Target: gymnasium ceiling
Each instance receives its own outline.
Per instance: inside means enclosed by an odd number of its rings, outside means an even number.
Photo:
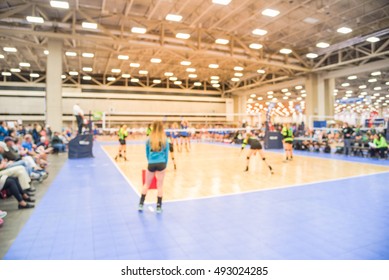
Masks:
[[[2,78],[7,81],[44,82],[45,76],[48,39],[63,39],[63,83],[71,85],[85,84],[135,86],[150,88],[205,89],[219,91],[224,95],[235,94],[248,90],[304,77],[309,73],[340,70],[389,59],[389,4],[387,0],[271,0],[267,1],[251,0],[233,0],[227,5],[217,4],[210,0],[68,0],[69,9],[51,7],[50,0],[2,0],[0,4],[0,67],[2,72],[21,71]],[[380,82],[387,89],[389,67],[381,70]],[[263,15],[264,9],[273,9],[280,13],[274,17]],[[179,22],[166,19],[168,14],[178,15],[182,17]],[[39,17],[40,23],[32,23],[27,20],[27,16]],[[133,27],[145,28],[145,34],[133,33]],[[341,27],[352,28],[351,32],[344,34],[337,31]],[[170,81],[167,72],[171,72],[181,84]],[[329,48],[320,48],[315,45],[321,42],[329,43]],[[219,76],[215,88],[211,82],[211,76]],[[83,23],[95,24],[97,29],[83,27]],[[380,40],[374,43],[365,40],[374,36]],[[18,52],[6,52],[5,47],[14,47]],[[177,38],[178,33],[187,34],[188,39]],[[290,49],[290,54],[281,54],[280,49]],[[348,77],[339,77],[336,86],[344,81]],[[30,67],[21,67],[20,62],[28,62]],[[307,58],[307,53],[316,54],[315,58]],[[150,62],[152,58],[161,59],[159,63]],[[226,44],[217,43],[216,39],[224,39]],[[93,54],[93,57],[83,57],[84,53]],[[189,61],[191,65],[180,65],[184,61]],[[131,67],[130,63],[137,63],[140,67]],[[37,73],[40,77],[30,77],[31,73]],[[219,68],[210,68],[211,64],[217,64]],[[140,74],[140,70],[146,70],[148,74]],[[70,75],[70,71],[76,71],[78,75]],[[68,56],[65,52],[71,52],[74,56]],[[266,35],[258,35],[263,30]],[[356,83],[354,90],[359,89]],[[365,73],[366,78],[371,74]]]

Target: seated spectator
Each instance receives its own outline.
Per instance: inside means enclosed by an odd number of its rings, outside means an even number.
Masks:
[[[26,202],[35,202],[35,198],[34,200],[27,192],[23,190],[17,178],[8,176],[6,175],[0,175],[0,191],[5,190],[16,198],[18,202],[18,208],[21,209],[33,208],[35,204],[30,204]]]
[[[52,148],[53,146],[54,152],[65,152],[66,150],[66,146],[63,142],[59,136],[60,136],[59,132],[54,132],[54,136],[52,137],[51,144]]]
[[[388,149],[388,145],[384,136],[382,133],[379,133],[374,135],[374,139],[373,144],[375,145],[372,145],[370,150],[371,156],[371,157],[375,157],[377,154],[378,153],[381,159],[384,159],[385,157],[385,153]]]
[[[43,137],[40,137],[40,141],[41,142],[37,143],[35,151],[39,154],[42,155],[46,155],[42,157],[46,160],[47,158],[47,154],[50,154],[52,152],[53,148],[49,147],[49,142],[48,142],[46,137],[45,136],[41,136]]]
[[[3,141],[5,137],[9,135],[8,129],[5,121],[2,121],[0,124],[0,141]]]
[[[38,147],[36,145],[32,143],[32,137],[30,134],[26,134],[24,138],[24,140],[21,145],[21,147],[25,150],[27,155],[29,155],[34,158],[37,164],[42,167],[47,165],[47,160],[46,162],[47,156],[47,155],[43,153],[41,154],[38,153],[34,150]]]
[[[48,177],[48,173],[41,168],[37,165],[32,157],[27,155],[22,156],[19,152],[18,148],[15,144],[13,138],[9,137],[4,138],[5,144],[3,147],[4,151],[3,156],[8,162],[8,167],[21,165],[25,167],[27,172],[31,178],[31,179],[40,181],[41,182]],[[10,162],[14,162],[11,165]],[[1,141],[0,144],[1,146]]]
[[[7,162],[1,158],[0,159],[0,176],[4,176],[3,175],[11,177],[16,177],[21,185],[23,190],[27,190],[31,189],[30,184],[31,180],[27,172],[24,167],[20,166],[8,167],[7,169]],[[0,148],[0,153],[3,149],[1,146]]]

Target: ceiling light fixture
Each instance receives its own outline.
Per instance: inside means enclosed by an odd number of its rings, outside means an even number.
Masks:
[[[65,1],[50,1],[51,8],[52,7],[56,8],[69,9],[69,3]]]
[[[325,42],[320,42],[316,44],[317,47],[322,48],[326,48],[330,46],[331,45]]]
[[[249,48],[253,49],[257,49],[257,50],[262,48],[264,46],[262,44],[256,43],[251,43],[249,46]]]
[[[277,10],[271,9],[266,9],[262,11],[262,15],[272,17],[274,17],[280,14],[281,13]]]
[[[180,15],[173,14],[169,14],[164,18],[169,21],[179,22],[181,21],[183,17]]]
[[[190,38],[190,34],[184,33],[177,33],[176,36],[176,38],[183,39],[189,39]]]
[[[41,17],[31,16],[27,16],[26,19],[28,22],[33,23],[39,23],[43,24],[44,23],[44,19]]]
[[[87,58],[93,58],[94,56],[94,54],[92,53],[82,53],[82,57]]]
[[[262,36],[266,35],[268,32],[268,31],[261,29],[254,29],[252,32],[252,34]]]

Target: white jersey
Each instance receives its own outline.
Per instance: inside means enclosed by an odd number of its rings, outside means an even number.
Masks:
[[[73,107],[73,115],[76,116],[80,115],[82,116],[84,115],[83,111],[80,107],[79,105],[75,104]]]

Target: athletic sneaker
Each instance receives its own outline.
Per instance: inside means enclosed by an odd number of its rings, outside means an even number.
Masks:
[[[157,206],[156,211],[156,213],[162,213],[162,207],[161,206]]]
[[[1,211],[0,209],[0,219],[1,219],[7,216],[7,212],[5,211]]]
[[[244,171],[245,172],[249,171],[249,168],[248,165]]]
[[[32,172],[30,175],[31,180],[38,180],[42,177],[41,176],[40,174],[36,172]]]
[[[143,212],[144,205],[143,204],[139,204],[138,209],[139,212]]]

